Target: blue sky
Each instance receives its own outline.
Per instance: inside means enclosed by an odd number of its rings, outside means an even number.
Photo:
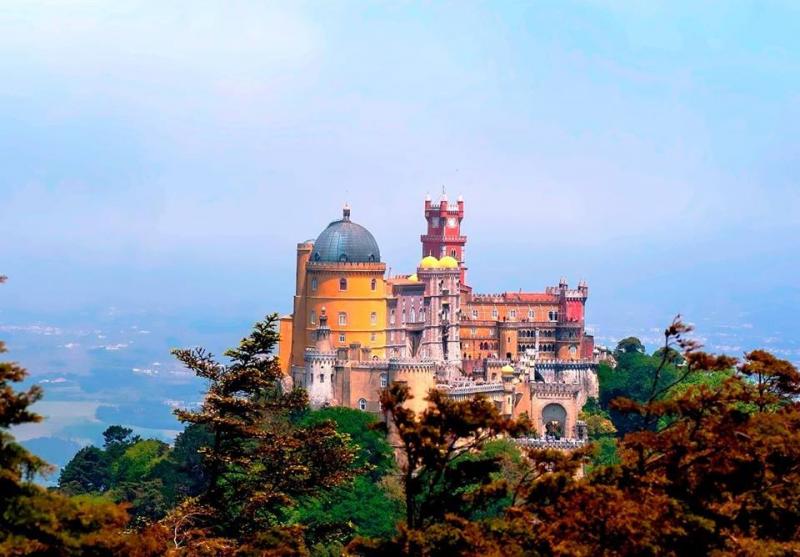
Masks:
[[[590,282],[588,319],[602,341],[633,333],[652,340],[675,313],[684,313],[712,349],[740,352],[764,345],[800,362],[798,254],[800,231],[800,8],[796,2],[472,2],[408,3],[372,2],[109,2],[5,0],[0,9],[0,271],[12,279],[0,291],[0,322],[7,333],[36,335],[36,326],[85,333],[112,308],[130,317],[123,327],[144,327],[155,315],[166,332],[146,360],[163,360],[169,343],[205,340],[223,347],[245,332],[233,332],[271,310],[290,310],[295,242],[316,236],[348,200],[356,220],[372,230],[394,272],[410,272],[419,257],[423,196],[441,189],[466,198],[470,282],[480,291],[540,289],[562,277]],[[100,369],[80,360],[39,360],[34,336],[26,339],[33,373],[84,376]]]

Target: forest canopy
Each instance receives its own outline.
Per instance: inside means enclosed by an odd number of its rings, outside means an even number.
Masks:
[[[588,402],[583,411],[592,443],[572,452],[523,448],[512,440],[530,429],[527,419],[510,420],[485,398],[454,402],[435,390],[428,394],[428,409],[418,415],[406,408],[408,389],[392,384],[381,395],[384,417],[346,408],[311,409],[305,391],[286,385],[274,354],[278,338],[274,314],[262,321],[221,361],[203,349],[175,350],[176,358],[206,382],[208,389],[201,407],[176,412],[185,427],[172,445],[140,437],[122,425],[107,428],[102,447],[84,446],[62,470],[55,489],[47,490],[32,481],[48,465],[13,440],[9,427],[40,419],[29,407],[43,396],[40,388],[14,389],[27,373],[18,363],[0,364],[0,554],[17,555],[605,555],[792,555],[800,551],[800,373],[790,363],[758,349],[740,360],[704,353],[690,337],[690,328],[676,320],[665,332],[663,347],[649,355],[637,338],[625,339],[615,351],[616,367],[600,366],[600,398]]]

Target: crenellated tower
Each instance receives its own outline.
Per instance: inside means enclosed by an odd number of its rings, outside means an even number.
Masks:
[[[331,347],[331,331],[328,325],[326,309],[322,307],[320,314],[318,327],[315,334],[315,344],[313,348],[307,348],[304,355],[305,369],[304,385],[307,390],[311,404],[316,407],[335,403],[336,399],[334,388],[334,382],[336,353]]]
[[[464,201],[460,195],[455,204],[450,204],[446,194],[443,193],[437,205],[427,195],[425,201],[425,216],[427,223],[427,232],[420,237],[422,244],[422,257],[431,256],[438,258],[449,256],[458,261],[460,270],[459,283],[464,286],[467,267],[465,263],[465,246],[467,237],[461,233],[461,224],[464,217]]]

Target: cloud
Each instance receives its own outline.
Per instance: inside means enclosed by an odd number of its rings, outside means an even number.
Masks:
[[[100,349],[108,351],[118,351],[126,348],[132,343],[128,342],[129,343],[119,343],[104,345],[96,346],[92,349]]]
[[[0,331],[7,332],[19,332],[28,333],[47,336],[60,335],[62,334],[62,329],[53,326],[43,325],[0,325]]]
[[[70,342],[63,345],[60,345],[60,347],[68,349],[73,349],[79,347],[80,345],[79,343],[71,342]]]
[[[154,370],[150,368],[141,368],[135,367],[131,369],[133,373],[143,375],[149,376],[153,376],[158,375],[159,371],[158,370]]]

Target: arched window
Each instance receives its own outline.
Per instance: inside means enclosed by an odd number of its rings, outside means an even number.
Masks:
[[[406,315],[405,310],[402,310],[401,315],[401,324],[405,324],[406,322]]]
[[[388,378],[386,374],[382,374],[380,377],[380,384],[381,388],[386,388],[388,385]]]
[[[410,311],[410,320],[413,324],[416,320],[416,318],[415,309],[412,307]]]
[[[363,411],[366,411],[367,407],[367,401],[364,399],[362,398],[358,400],[358,408]]]
[[[311,310],[309,320],[312,325],[316,324],[316,312],[313,310]]]
[[[316,292],[318,283],[317,282],[317,278],[315,277],[314,276],[311,280],[311,290]]]
[[[374,277],[371,281],[371,290],[374,291],[376,290],[377,286],[377,282],[375,278]]]
[[[341,291],[346,291],[347,289],[347,279],[343,277],[341,277],[339,283],[339,287]]]

